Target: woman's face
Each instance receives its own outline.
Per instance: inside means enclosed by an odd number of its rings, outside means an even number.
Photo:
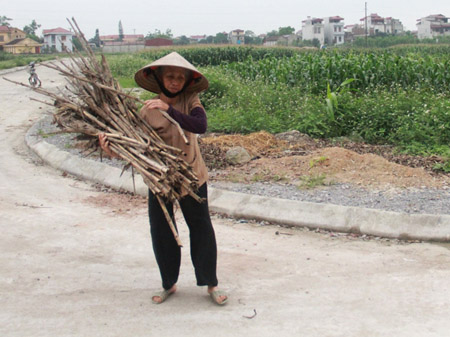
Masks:
[[[176,67],[164,67],[162,77],[163,84],[166,89],[170,92],[172,93],[176,93],[182,89],[186,81],[186,72],[184,69]]]

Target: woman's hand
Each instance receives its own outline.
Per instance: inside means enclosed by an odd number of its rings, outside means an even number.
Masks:
[[[153,100],[148,100],[144,102],[147,109],[158,109],[162,110],[166,112],[169,110],[169,105],[160,99],[151,99]]]
[[[116,157],[117,159],[118,155],[112,151],[109,145],[109,140],[108,142],[107,137],[104,133],[100,133],[98,136],[99,138],[99,142],[102,149],[106,154],[112,158]]]

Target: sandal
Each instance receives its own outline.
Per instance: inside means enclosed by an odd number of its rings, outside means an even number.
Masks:
[[[152,296],[152,302],[155,304],[160,304],[164,302],[168,297],[174,293],[175,292],[171,292],[168,290],[164,290],[157,293]],[[154,298],[156,297],[160,297],[161,299],[161,301],[155,301]]]
[[[214,290],[216,291],[213,291],[209,294],[211,298],[214,302],[215,303],[219,305],[224,305],[228,300],[228,296],[224,291],[218,290]],[[226,298],[222,301],[220,303],[219,299],[221,296],[225,296]]]

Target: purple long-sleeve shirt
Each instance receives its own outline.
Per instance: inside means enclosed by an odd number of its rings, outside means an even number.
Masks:
[[[205,110],[201,107],[197,107],[191,110],[189,114],[185,114],[175,109],[169,104],[169,108],[167,112],[173,119],[179,123],[181,128],[189,132],[198,134],[202,134],[206,132],[207,128],[207,119]]]

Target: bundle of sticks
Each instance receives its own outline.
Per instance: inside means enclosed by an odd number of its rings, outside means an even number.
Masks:
[[[195,192],[198,187],[198,180],[191,167],[180,156],[181,150],[167,145],[144,119],[140,115],[138,109],[138,103],[144,104],[141,100],[123,91],[118,83],[113,77],[104,55],[98,60],[78,26],[73,17],[71,23],[68,19],[85,52],[85,56],[78,52],[69,53],[71,61],[65,62],[42,64],[47,67],[56,70],[66,77],[68,84],[65,91],[60,90],[57,94],[41,88],[31,88],[41,94],[51,97],[54,101],[53,105],[57,107],[57,111],[54,115],[54,120],[67,132],[81,133],[96,139],[101,132],[107,136],[111,149],[126,163],[126,167],[130,166],[142,176],[145,183],[157,198],[164,212],[178,245],[182,245],[174,225],[165,205],[166,200],[173,202],[181,198],[182,193],[186,193],[195,198],[198,202],[202,202]],[[187,139],[177,122],[170,118],[165,112],[161,111],[171,122],[175,124],[187,143]],[[27,86],[21,83],[14,83]]]

